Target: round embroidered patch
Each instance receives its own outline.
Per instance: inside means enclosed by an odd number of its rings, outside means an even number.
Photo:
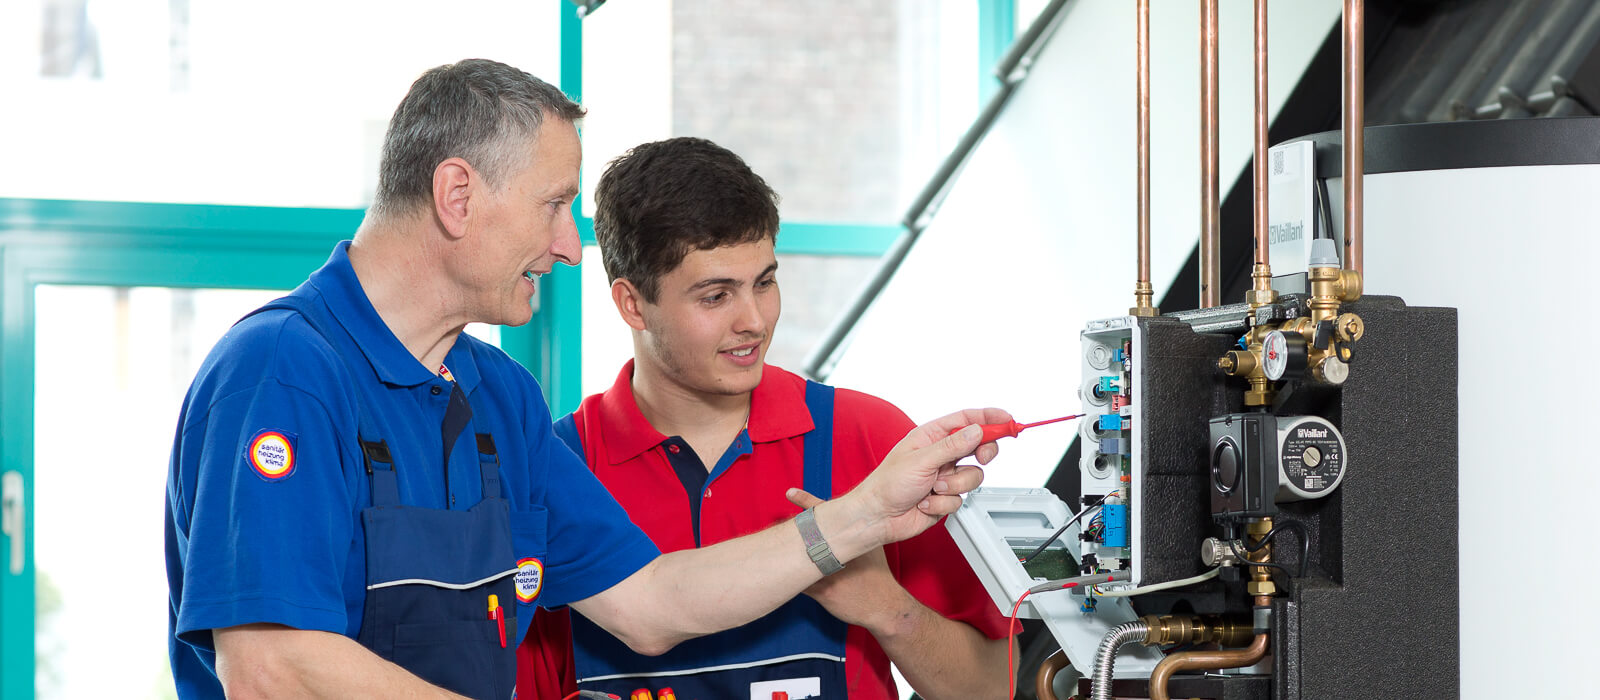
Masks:
[[[538,596],[542,588],[543,564],[538,558],[524,558],[517,563],[518,570],[514,577],[517,597],[520,603],[532,603]]]
[[[292,475],[295,467],[295,440],[293,435],[273,430],[264,430],[254,435],[247,450],[247,458],[254,469],[261,477],[269,481],[280,481]]]

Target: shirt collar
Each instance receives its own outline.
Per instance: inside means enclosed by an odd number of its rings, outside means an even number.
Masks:
[[[761,381],[752,393],[750,418],[746,429],[753,443],[771,442],[801,435],[811,430],[814,426],[804,400],[805,381],[798,376],[772,365],[765,365]],[[609,462],[614,465],[624,463],[659,445],[668,438],[652,426],[639,409],[632,388],[632,380],[635,363],[630,359],[622,368],[613,384],[600,398],[599,417]]]
[[[385,383],[400,386],[417,386],[433,380],[437,375],[436,370],[425,367],[408,351],[375,310],[350,264],[347,252],[352,241],[339,242],[326,263],[309,277],[307,284],[318,292],[334,318],[348,332],[369,362],[378,378]],[[447,355],[445,362],[463,391],[470,393],[479,381],[479,374],[467,343],[458,339]]]

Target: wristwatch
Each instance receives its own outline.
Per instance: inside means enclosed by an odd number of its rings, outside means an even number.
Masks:
[[[815,520],[815,515],[812,508],[807,508],[798,515],[794,520],[807,547],[807,552],[813,562],[825,577],[842,570],[843,566],[832,552],[830,547],[820,532]]]

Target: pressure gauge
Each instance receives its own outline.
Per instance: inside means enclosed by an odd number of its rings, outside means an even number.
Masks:
[[[1263,341],[1262,350],[1263,372],[1270,380],[1296,379],[1303,373],[1307,366],[1307,343],[1303,336],[1297,333],[1276,330],[1267,334]]]

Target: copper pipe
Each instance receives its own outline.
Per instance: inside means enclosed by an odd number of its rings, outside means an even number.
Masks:
[[[1362,272],[1363,233],[1364,121],[1364,0],[1344,0],[1343,19],[1344,70],[1343,75],[1344,212],[1345,218],[1345,268]]]
[[[1155,316],[1153,289],[1150,283],[1150,170],[1149,23],[1149,0],[1138,0],[1136,28],[1137,68],[1137,256],[1138,277],[1135,292],[1135,304],[1129,314],[1138,316]]]
[[[1059,671],[1069,666],[1070,662],[1063,650],[1058,650],[1042,663],[1036,675],[1035,682],[1036,697],[1040,700],[1057,700],[1053,687],[1054,680]]]
[[[1253,175],[1255,255],[1254,260],[1255,265],[1267,265],[1269,261],[1268,210],[1268,176],[1267,167],[1268,133],[1267,108],[1268,97],[1267,0],[1254,0],[1254,138]]]
[[[1218,651],[1193,651],[1176,653],[1168,656],[1157,665],[1150,678],[1149,693],[1150,700],[1171,700],[1166,686],[1174,674],[1187,670],[1209,670],[1252,666],[1265,657],[1268,649],[1268,634],[1262,633],[1256,635],[1250,646],[1241,649]]]
[[[1202,31],[1201,36],[1201,208],[1201,234],[1199,252],[1199,308],[1212,308],[1220,305],[1220,271],[1219,264],[1220,226],[1219,161],[1219,91],[1218,84],[1219,66],[1218,53],[1219,31],[1218,0],[1201,0]]]

